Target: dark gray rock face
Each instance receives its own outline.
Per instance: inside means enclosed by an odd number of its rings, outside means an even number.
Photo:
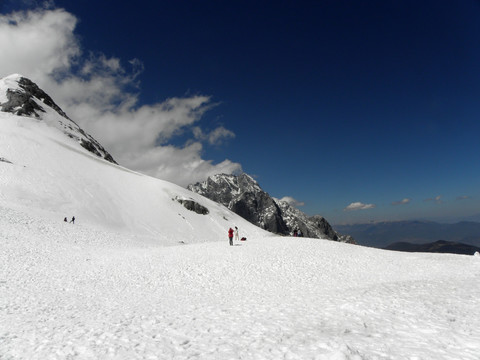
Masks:
[[[42,90],[34,83],[30,80],[21,76],[18,80],[18,84],[21,90],[17,90],[7,89],[7,93],[6,93],[8,101],[0,105],[2,108],[1,110],[5,112],[9,112],[19,116],[26,116],[40,118],[39,112],[45,113],[45,110],[37,103],[36,99],[53,109],[63,117],[70,120],[66,114],[61,109],[58,105],[56,105],[52,98]]]
[[[223,205],[252,223],[264,229],[277,234],[292,235],[295,230],[300,230],[305,237],[330,239],[336,241],[355,243],[353,238],[338,234],[322,216],[309,217],[286,202],[277,200],[261,189],[257,182],[246,173],[238,176],[222,174],[210,177],[204,182],[189,185],[188,189]]]
[[[315,215],[309,218],[309,219],[312,224],[323,233],[333,240],[338,240],[338,235],[324,217],[323,217],[319,215]]]
[[[192,200],[189,200],[176,198],[176,202],[177,201],[185,207],[185,208],[198,214],[205,215],[209,214],[209,209],[204,206]]]
[[[17,85],[15,88],[7,88],[5,94],[7,101],[0,104],[0,111],[11,113],[18,116],[23,116],[32,117],[42,121],[47,108],[52,109],[62,117],[55,126],[61,129],[66,135],[75,140],[84,148],[99,157],[103,158],[112,163],[117,164],[111,155],[90,135],[84,132],[74,121],[70,119],[62,109],[55,103],[51,97],[30,80],[24,77],[18,76],[18,78],[9,77],[10,81],[14,80]],[[2,81],[5,79],[0,79],[0,86]]]
[[[13,163],[8,160],[2,157],[0,157],[0,162],[3,162],[11,164]]]
[[[259,187],[255,180],[245,174],[237,176],[221,174],[210,177],[204,182],[193,185],[189,185],[188,189],[206,197],[223,205],[252,223],[271,232],[283,234],[288,234],[288,228],[281,216],[281,211],[275,201],[265,192]]]

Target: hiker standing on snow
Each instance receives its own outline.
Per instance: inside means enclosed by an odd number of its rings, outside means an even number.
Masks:
[[[239,232],[237,227],[235,225],[235,232],[234,230],[235,240],[237,241],[241,240],[239,238]]]
[[[229,240],[230,246],[233,246],[233,238],[234,230],[231,228],[229,228],[228,233]]]
[[[73,225],[75,221],[75,217],[73,216],[70,222],[71,223],[73,223]]]

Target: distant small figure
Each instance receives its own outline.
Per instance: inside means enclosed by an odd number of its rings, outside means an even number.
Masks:
[[[238,241],[239,241],[239,232],[237,227],[235,225],[235,232],[234,230],[235,240]]]
[[[64,222],[68,222],[67,217],[65,217],[64,220]]]
[[[297,237],[298,233],[298,231],[296,228],[293,233],[293,236],[296,237]]]
[[[234,230],[231,228],[229,228],[228,233],[229,240],[230,246],[233,246],[233,238]]]
[[[299,230],[297,234],[298,237],[303,237],[303,234],[301,230]]]
[[[70,222],[71,223],[73,223],[73,225],[75,221],[75,217],[73,216]]]

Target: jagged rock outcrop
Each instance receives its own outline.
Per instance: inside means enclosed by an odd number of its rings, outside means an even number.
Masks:
[[[0,80],[0,111],[11,113],[18,116],[25,116],[47,121],[51,125],[61,129],[66,135],[75,140],[84,148],[90,152],[112,163],[117,164],[113,158],[92,136],[88,134],[82,129],[54,102],[52,98],[41,89],[32,81],[18,74],[14,74]],[[56,114],[55,119],[57,119],[52,121],[51,117],[46,115],[50,112]]]
[[[12,164],[12,162],[2,157],[0,157],[0,162],[4,162],[7,163]]]
[[[271,232],[290,236],[296,230],[300,230],[305,237],[321,238],[344,242],[355,243],[352,237],[338,234],[323,217],[317,215],[312,217],[308,216],[288,203],[274,198],[264,191],[253,178],[246,174],[242,174],[238,176],[232,175],[220,174],[209,177],[206,181],[187,186],[189,190],[204,196],[225,206],[252,223]]]
[[[205,215],[209,214],[209,210],[206,207],[191,199],[183,199],[176,197],[175,200],[181,204],[188,210],[192,211],[198,214]]]

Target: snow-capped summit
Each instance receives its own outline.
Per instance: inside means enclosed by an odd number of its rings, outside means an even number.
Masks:
[[[82,129],[71,119],[67,115],[53,100],[50,96],[41,89],[33,82],[27,78],[19,74],[13,74],[0,80],[0,111],[9,113],[20,116],[33,117],[61,130],[69,137],[76,140],[81,146],[96,155],[108,161],[117,164],[113,158],[92,136],[88,134]]]

